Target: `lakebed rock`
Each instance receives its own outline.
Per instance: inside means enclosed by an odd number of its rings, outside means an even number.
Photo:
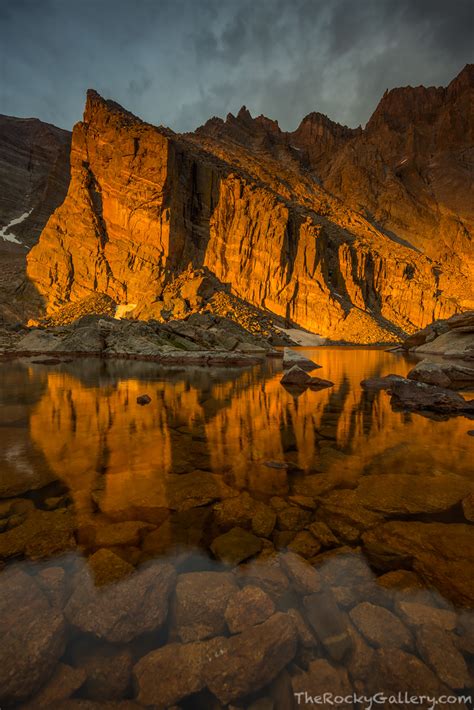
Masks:
[[[364,533],[362,537],[365,549],[370,561],[378,567],[386,569],[409,566],[429,585],[436,587],[444,597],[461,606],[468,606],[474,603],[472,580],[474,573],[474,529],[471,525],[456,523],[430,523],[407,521],[389,521]]]
[[[46,596],[31,577],[16,567],[1,573],[0,581],[0,702],[5,705],[14,704],[27,699],[49,680],[64,650],[65,644],[65,626],[62,612],[51,606]]]
[[[176,575],[174,568],[166,563],[154,563],[148,567],[138,571],[113,584],[97,588],[87,566],[76,576],[74,590],[65,609],[65,616],[71,625],[84,632],[90,633],[100,639],[112,642],[127,642],[144,633],[158,630],[164,622],[167,616],[169,597],[174,586]]]
[[[229,601],[238,590],[234,577],[231,573],[209,572],[193,572],[179,575],[176,586],[175,616],[178,635],[183,642],[197,641],[221,634],[226,630],[226,623],[225,614]]]

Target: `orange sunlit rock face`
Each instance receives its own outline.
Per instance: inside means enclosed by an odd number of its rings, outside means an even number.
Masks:
[[[387,393],[363,392],[358,383],[369,373],[380,376],[389,372],[405,374],[410,364],[381,351],[319,349],[308,353],[322,365],[324,374],[336,383],[334,388],[319,392],[307,391],[296,398],[281,386],[277,365],[269,365],[262,378],[259,368],[218,376],[201,371],[185,376],[176,375],[170,380],[127,375],[125,364],[114,382],[104,386],[81,381],[80,370],[73,374],[49,371],[41,398],[30,410],[30,436],[51,470],[70,489],[80,516],[90,517],[98,500],[101,511],[114,518],[133,517],[134,511],[155,508],[181,508],[175,502],[186,475],[200,470],[217,474],[223,496],[229,494],[227,487],[249,490],[256,496],[286,495],[302,473],[324,476],[329,488],[342,484],[354,485],[365,473],[403,473],[414,474],[430,472],[434,475],[455,473],[468,476],[472,465],[466,433],[470,423],[464,419],[436,422],[424,417],[392,412]],[[138,407],[136,397],[144,391],[151,396],[151,405]],[[289,468],[269,468],[271,461],[287,464]]]
[[[428,143],[423,139],[406,146],[403,137],[409,130],[392,119],[405,99],[383,99],[366,132],[348,130],[314,114],[293,134],[284,134],[269,120],[254,119],[244,110],[224,123],[214,120],[194,133],[183,136],[146,124],[114,103],[89,92],[83,121],[74,127],[71,156],[71,183],[64,204],[52,215],[37,245],[28,255],[28,276],[45,303],[48,315],[61,305],[87,297],[93,291],[106,293],[119,303],[137,304],[144,319],[161,297],[165,284],[191,268],[207,267],[240,298],[321,335],[356,342],[386,341],[467,307],[474,301],[470,276],[472,216],[465,190],[451,189],[431,164],[438,152],[459,186],[464,135],[456,123],[456,141]],[[449,125],[451,113],[472,105],[472,85],[459,82],[435,108],[421,93],[410,126],[424,136],[430,112],[436,110],[440,127]],[[436,185],[434,190],[420,189],[428,181]]]

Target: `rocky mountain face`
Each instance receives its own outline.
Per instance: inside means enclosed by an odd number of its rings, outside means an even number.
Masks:
[[[70,178],[69,159],[71,140],[71,133],[35,119],[23,119],[0,115],[0,320],[16,320],[29,311],[28,303],[23,303],[18,293],[25,278],[26,249],[36,243],[51,214],[63,201],[67,193]]]
[[[185,282],[184,274],[207,273],[217,289],[282,318],[288,327],[298,326],[331,338],[366,343],[389,340],[470,307],[474,301],[470,276],[472,272],[473,88],[473,67],[468,67],[445,89],[397,89],[386,94],[364,130],[342,127],[319,114],[309,114],[294,133],[283,133],[276,123],[262,116],[253,119],[245,108],[225,121],[214,118],[192,134],[181,135],[145,123],[115,103],[89,91],[83,121],[74,127],[71,151],[71,180],[66,198],[50,218],[37,244],[28,255],[28,279],[41,301],[41,312],[50,317],[57,309],[98,292],[108,295],[133,317],[160,319],[170,308],[168,295],[174,281]],[[177,296],[181,318],[190,302],[182,288]]]
[[[69,157],[71,141],[71,133],[35,119],[23,119],[0,115],[0,227],[3,237],[0,241],[20,242],[25,245],[30,246],[36,243],[42,230],[53,211],[62,203],[66,195],[69,183]]]

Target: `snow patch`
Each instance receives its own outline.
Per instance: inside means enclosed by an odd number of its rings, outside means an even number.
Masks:
[[[278,330],[285,333],[296,343],[301,346],[320,346],[325,344],[326,338],[320,336],[316,334],[305,331],[295,328],[291,328],[287,329],[285,328],[277,327]]]
[[[0,237],[2,237],[4,241],[8,241],[12,243],[20,244],[21,246],[22,243],[14,234],[10,232],[11,227],[21,223],[30,215],[33,210],[30,210],[19,217],[14,219],[7,225],[0,229]]]

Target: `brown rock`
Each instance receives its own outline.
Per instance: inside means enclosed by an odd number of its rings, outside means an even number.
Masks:
[[[293,586],[298,593],[306,595],[321,591],[321,579],[317,570],[311,565],[294,552],[286,552],[280,556],[280,563],[283,568],[291,580]]]
[[[362,602],[350,611],[350,616],[352,621],[357,628],[372,645],[385,648],[391,646],[398,648],[410,649],[412,645],[412,638],[410,632],[394,614],[385,608],[366,602]]]
[[[67,589],[65,572],[63,568],[59,567],[49,567],[40,571],[39,570],[36,580],[38,584],[48,599],[51,606],[56,607],[62,610],[67,598]]]
[[[443,630],[438,626],[423,625],[416,632],[416,645],[422,659],[430,666],[441,681],[451,688],[456,689],[470,687],[472,681],[465,660],[455,646],[452,635]]]
[[[410,380],[391,383],[390,391],[392,395],[391,401],[393,408],[410,411],[431,411],[444,414],[457,414],[474,412],[474,401],[465,399],[459,394],[447,389]]]
[[[311,512],[296,506],[288,506],[277,513],[277,523],[280,530],[292,530],[296,531],[301,530],[311,521]]]
[[[235,571],[236,577],[239,583],[245,585],[258,586],[264,591],[277,603],[287,594],[290,585],[288,578],[283,572],[277,564],[262,562],[257,560],[239,566]]]
[[[174,586],[176,574],[172,566],[165,563],[155,563],[113,584],[97,588],[90,574],[85,567],[75,581],[75,588],[65,609],[65,615],[70,624],[84,632],[91,633],[97,637],[112,642],[127,642],[139,635],[159,629],[166,619],[168,607],[168,598]]]
[[[288,386],[306,387],[313,379],[307,372],[297,365],[293,365],[283,376],[280,381],[281,384]]]
[[[369,693],[376,693],[383,692],[384,694],[399,693],[411,695],[423,695],[428,694],[433,697],[438,697],[446,693],[447,689],[427,666],[415,656],[398,649],[391,648],[387,649],[377,649],[374,654],[374,662],[371,675],[368,679],[366,688]]]
[[[332,593],[328,590],[319,593],[306,596],[304,600],[305,615],[319,640],[323,645],[332,659],[339,663],[352,649],[352,641],[348,631],[350,623],[346,614],[340,611]]]
[[[447,631],[453,630],[456,626],[456,615],[453,611],[432,606],[415,601],[399,600],[396,604],[396,610],[409,626],[416,627],[426,625],[431,627],[435,626]]]
[[[178,635],[183,642],[195,641],[200,640],[223,633],[226,627],[225,614],[229,601],[238,590],[234,577],[231,573],[219,572],[193,572],[179,575],[176,586],[176,598],[175,613]]]
[[[62,613],[50,606],[46,597],[31,577],[17,568],[11,568],[2,572],[0,579],[1,590],[0,601],[0,702],[6,705],[24,701],[40,689],[50,678],[64,650],[65,642],[65,627]]]
[[[74,518],[68,510],[61,509],[54,511],[46,511],[36,510],[27,515],[23,522],[13,529],[0,534],[0,558],[14,557],[23,554],[31,559],[35,560],[53,556],[75,548],[76,544],[73,534],[74,526]]]
[[[84,683],[81,694],[92,700],[118,700],[124,698],[130,685],[133,661],[129,650],[122,648],[106,645],[91,648],[85,644],[83,649],[73,650],[74,665],[84,674]]]
[[[100,549],[88,559],[88,564],[90,568],[95,586],[98,587],[108,584],[113,584],[135,572],[134,567],[110,550],[104,549]]]
[[[307,526],[309,530],[315,539],[320,543],[321,547],[326,548],[330,548],[335,547],[340,543],[327,525],[325,522],[316,521]]]
[[[456,505],[474,486],[471,482],[464,477],[453,474],[442,474],[434,476],[416,476],[401,473],[397,474],[369,475],[362,477],[356,491],[356,495],[361,505],[372,510],[392,515],[399,515],[442,512]]]
[[[247,586],[230,597],[225,613],[225,618],[228,626],[231,633],[237,633],[255,625],[263,622],[274,613],[275,609],[273,601],[263,590],[258,587],[252,586]]]
[[[297,533],[289,543],[288,545],[288,549],[307,559],[313,558],[317,555],[321,548],[319,541],[315,539],[309,531],[304,530]]]
[[[86,679],[86,674],[82,669],[78,669],[59,662],[53,675],[44,687],[35,695],[33,700],[22,706],[26,710],[34,710],[37,708],[51,708],[56,707],[59,702],[69,698],[76,691],[83,686]]]
[[[133,669],[134,678],[138,687],[138,701],[143,705],[151,705],[159,710],[170,707],[190,695],[203,689],[205,685],[204,674],[204,667],[215,655],[220,650],[221,638],[216,638],[206,641],[186,644],[172,643],[157,649],[140,659]]]
[[[211,692],[224,704],[243,697],[264,687],[274,679],[278,674],[294,657],[297,645],[296,633],[292,620],[288,615],[278,612],[262,623],[228,639],[222,638],[219,645],[212,658],[209,659],[204,669],[205,682]]]
[[[284,348],[282,364],[284,370],[290,370],[296,366],[303,370],[310,371],[322,367],[303,355],[301,351],[294,350],[289,348]]]
[[[473,602],[472,578],[474,574],[474,529],[470,525],[462,524],[426,523],[407,521],[391,521],[379,526],[363,535],[364,545],[370,560],[376,565],[385,569],[402,566],[407,560],[428,586],[435,586],[444,597],[457,604],[470,606]]]
[[[234,527],[228,532],[216,538],[211,545],[211,549],[214,555],[220,560],[233,566],[257,554],[262,548],[262,544],[261,540],[251,533],[239,527]]]
[[[352,695],[352,688],[346,670],[342,668],[335,668],[327,661],[323,659],[318,659],[310,662],[308,671],[293,676],[292,681],[293,691],[296,703],[302,707],[309,707],[314,701],[305,702],[308,694],[311,698],[322,697],[326,692],[334,696],[346,698],[348,696]],[[339,708],[352,708],[352,702],[345,702],[334,705]]]
[[[470,522],[474,522],[474,493],[471,493],[462,500],[462,506],[465,518]]]

